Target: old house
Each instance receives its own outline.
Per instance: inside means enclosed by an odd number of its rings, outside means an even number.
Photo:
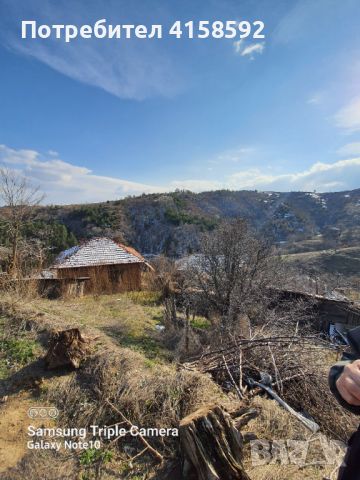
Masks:
[[[64,283],[83,280],[83,293],[111,293],[141,289],[142,272],[147,269],[151,268],[145,261],[143,257],[133,248],[126,246],[108,238],[94,238],[78,246],[73,247],[61,253],[58,257],[54,265],[50,268],[54,278]]]

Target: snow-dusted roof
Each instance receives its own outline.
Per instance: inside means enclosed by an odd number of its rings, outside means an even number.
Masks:
[[[44,279],[55,279],[56,277],[56,272],[52,271],[48,269],[41,271],[39,275],[35,278]]]
[[[135,250],[130,247],[120,244],[108,238],[94,238],[79,246],[73,247],[64,251],[58,256],[53,268],[70,268],[118,264],[144,263],[143,257]]]

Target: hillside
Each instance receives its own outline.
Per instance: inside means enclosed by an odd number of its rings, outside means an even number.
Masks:
[[[247,192],[215,192],[196,195],[188,192],[177,192],[169,195],[150,195],[99,204],[43,207],[37,209],[26,224],[28,246],[37,245],[39,239],[59,249],[83,238],[103,234],[121,237],[144,252],[183,255],[196,249],[202,232],[214,230],[207,242],[210,261],[207,275],[200,269],[191,276],[172,268],[173,262],[162,258],[155,271],[146,273],[141,291],[122,291],[126,284],[121,277],[116,280],[119,288],[110,293],[98,290],[83,296],[66,295],[52,299],[38,296],[36,283],[26,278],[4,283],[0,295],[0,459],[0,477],[15,480],[26,478],[108,480],[120,478],[131,480],[157,480],[201,478],[191,460],[208,451],[206,464],[214,465],[222,480],[230,478],[216,459],[239,458],[237,468],[254,480],[320,480],[331,477],[342,461],[345,444],[359,421],[338,404],[328,387],[328,371],[341,355],[343,347],[327,336],[328,326],[319,322],[320,300],[274,288],[298,277],[292,278],[292,268],[281,269],[270,248],[264,252],[263,245],[241,221],[217,226],[225,218],[243,217],[260,230],[272,231],[283,247],[284,257],[291,263],[314,263],[320,272],[332,261],[332,273],[344,267],[352,275],[358,272],[359,246],[341,247],[339,243],[356,242],[359,192],[341,193],[339,199],[311,194],[286,194]],[[266,463],[254,459],[254,440],[269,449]],[[298,441],[306,451],[301,463],[291,460]],[[189,453],[188,431],[200,446],[197,454]],[[277,455],[283,438],[290,442],[283,462]],[[33,439],[28,436],[29,421],[28,410],[37,429]],[[131,432],[138,426],[144,433],[140,436]],[[157,436],[159,430],[175,432]],[[122,435],[113,426],[124,426]]]
[[[284,260],[294,267],[297,271],[305,273],[310,277],[322,278],[323,282],[329,287],[336,288],[340,288],[341,293],[345,294],[349,299],[359,302],[360,298],[359,288],[360,282],[360,247],[348,247],[346,248],[312,251],[308,251],[301,253],[297,253],[287,254],[283,256]]]
[[[37,212],[36,219],[41,222],[55,222],[66,226],[68,236],[74,234],[78,240],[98,235],[119,236],[145,254],[164,254],[177,257],[197,251],[201,232],[209,231],[224,219],[239,217],[247,219],[256,229],[265,231],[273,236],[274,240],[283,244],[313,239],[313,245],[303,250],[314,250],[332,247],[332,242],[336,241],[345,246],[356,244],[360,237],[360,189],[351,191],[320,194],[316,193],[296,192],[286,193],[247,191],[221,191],[205,192],[197,194],[186,191],[182,191],[165,194],[152,194],[95,204],[40,207]]]
[[[314,271],[325,272],[333,274],[354,275],[358,275],[360,271],[360,247],[349,247],[347,248],[342,248],[336,251],[330,250],[324,250],[312,252],[290,254],[283,257],[291,263],[298,263],[302,265],[306,264],[308,268],[312,268]]]
[[[223,389],[221,379],[179,363],[178,348],[181,344],[182,332],[170,330],[167,334],[156,329],[156,325],[164,323],[164,307],[157,292],[129,293],[57,300],[49,300],[0,292],[2,315],[0,319],[0,477],[9,480],[35,479],[60,480],[109,480],[121,478],[125,480],[184,480],[190,477],[181,473],[181,445],[178,437],[149,435],[146,440],[164,456],[164,462],[161,466],[136,437],[96,436],[99,447],[65,448],[65,441],[80,441],[75,428],[85,429],[84,440],[91,439],[90,425],[115,425],[119,423],[119,411],[139,427],[176,428],[185,416],[213,404],[221,405],[230,415],[243,440],[244,467],[252,480],[320,480],[330,477],[342,460],[344,443],[358,423],[355,416],[343,411],[327,391],[327,372],[337,354],[324,343],[308,345],[292,334],[291,345],[303,373],[290,378],[280,369],[284,384],[281,396],[298,410],[306,409],[322,429],[315,434],[295,417],[259,390],[247,392],[243,401],[228,387]],[[48,370],[43,359],[53,331],[78,327],[89,343],[89,350],[79,369],[62,368]],[[255,371],[265,368],[272,372],[269,350],[278,363],[284,352],[267,340],[265,346],[255,343],[250,351],[244,347],[244,357],[256,362]],[[28,437],[29,407],[36,411],[46,406],[55,407],[58,417],[32,418],[30,424],[38,428],[74,428],[74,433],[62,436],[47,436],[40,431],[36,438]],[[264,461],[253,461],[255,452],[250,442],[255,438],[273,449]],[[60,448],[29,449],[28,442],[36,444],[42,439],[58,443]],[[280,462],[276,450],[283,440],[291,442]],[[298,441],[305,448],[301,463],[293,453]],[[195,330],[205,339],[211,330],[204,326]],[[292,372],[298,367],[295,361],[290,366]],[[117,412],[108,406],[109,397]],[[337,442],[337,449],[332,449],[333,441]]]

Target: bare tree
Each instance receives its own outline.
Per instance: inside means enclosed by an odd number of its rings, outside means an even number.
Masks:
[[[44,197],[37,186],[33,186],[26,177],[8,168],[0,168],[0,196],[4,204],[2,212],[2,221],[5,226],[7,235],[9,239],[11,248],[10,265],[9,271],[14,277],[18,275],[19,271],[19,246],[22,238],[24,226],[30,219],[35,207],[40,204]]]
[[[325,246],[327,249],[331,249],[336,253],[341,243],[341,235],[342,233],[340,228],[332,226],[325,226],[323,232],[323,242]]]
[[[173,291],[175,287],[176,281],[176,275],[177,271],[174,261],[164,256],[159,256],[152,261],[156,274],[154,277],[154,283],[153,287],[157,290],[161,292],[162,297],[165,299],[173,295]]]
[[[218,313],[227,326],[232,330],[240,316],[245,314],[251,316],[255,313],[259,314],[259,310],[268,303],[267,298],[271,297],[270,288],[279,286],[281,271],[279,258],[275,256],[270,243],[255,236],[245,221],[241,220],[236,220],[222,224],[213,234],[208,234],[203,238],[201,253],[196,264],[189,273],[200,295],[211,310]]]

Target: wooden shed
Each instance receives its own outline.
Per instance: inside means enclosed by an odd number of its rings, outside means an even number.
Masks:
[[[51,268],[56,279],[66,279],[87,278],[84,287],[84,293],[113,293],[126,291],[141,290],[142,272],[150,267],[136,250],[108,238],[101,237],[92,239],[78,246],[73,247],[61,253],[58,257],[55,264]]]

